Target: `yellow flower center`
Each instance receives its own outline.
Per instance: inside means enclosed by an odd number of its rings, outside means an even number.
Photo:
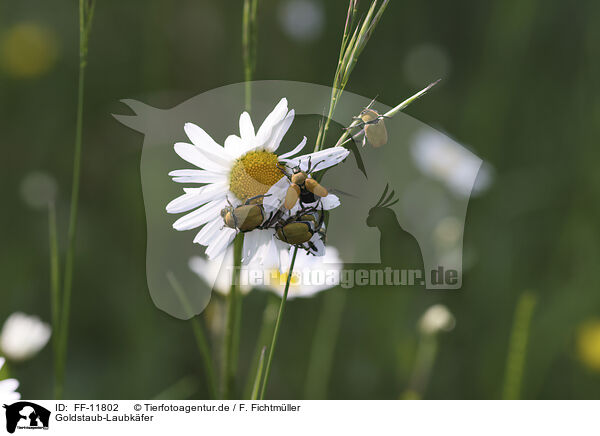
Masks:
[[[230,189],[237,198],[243,201],[256,196],[264,194],[278,181],[283,177],[283,174],[277,166],[278,160],[277,156],[273,153],[265,151],[254,151],[246,154],[237,160],[234,164],[230,174]]]
[[[279,270],[272,270],[271,273],[272,285],[277,286],[277,285],[285,287],[289,274],[290,273],[280,273]],[[293,272],[290,282],[290,289],[293,285],[294,287],[299,285],[301,281],[300,274],[297,272]]]

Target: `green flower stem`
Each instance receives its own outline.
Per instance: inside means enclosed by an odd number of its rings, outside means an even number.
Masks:
[[[264,360],[267,346],[263,346],[259,358],[254,381],[250,398],[252,400],[258,399],[258,397],[262,376],[264,364]]]
[[[64,385],[69,323],[71,297],[74,266],[76,233],[77,226],[81,160],[82,149],[83,111],[85,73],[87,64],[88,44],[96,1],[79,0],[79,66],[77,112],[73,172],[69,227],[68,232],[68,243],[65,263],[64,278],[64,286],[62,294],[62,308],[60,312],[61,319],[59,325],[58,353],[57,362],[55,392],[56,399],[62,399],[64,391]]]
[[[325,293],[323,297],[323,303],[315,331],[311,349],[305,387],[305,399],[326,399],[327,389],[332,368],[335,348],[335,344],[337,340],[342,319],[343,312],[346,300],[346,292],[339,292],[331,291]]]
[[[193,312],[190,303],[182,287],[173,273],[170,270],[167,274],[167,278],[170,284],[177,296],[186,314],[190,319],[193,333],[195,337],[197,347],[203,360],[209,393],[211,399],[216,399],[217,393],[215,374],[208,341],[201,323],[197,316]]]
[[[255,347],[254,355],[256,356],[248,373],[249,375],[256,374],[263,348],[268,341],[271,334],[272,334],[277,316],[279,305],[279,298],[273,293],[267,293],[267,300],[263,314],[260,329]],[[253,384],[254,380],[249,376],[245,392],[244,398],[249,398],[252,396]]]
[[[237,369],[237,360],[241,322],[241,306],[242,302],[239,288],[241,264],[243,244],[243,234],[239,232],[234,241],[234,260],[230,292],[227,298],[227,319],[223,350],[224,352],[222,374],[222,393],[223,399],[231,399],[235,389],[235,381]]]
[[[60,317],[60,262],[58,248],[58,237],[56,217],[56,211],[54,202],[49,203],[49,249],[50,261],[51,307],[52,324],[54,332],[59,331]],[[59,346],[58,335],[52,334],[52,340],[54,359],[54,364],[55,386],[58,379],[58,366]]]
[[[270,347],[264,376],[260,396],[260,400],[264,399],[269,379],[272,361],[281,323],[290,285],[297,253],[299,248],[295,246],[293,253],[288,272],[288,274],[283,296],[281,301],[273,335]]]
[[[438,340],[437,334],[427,333],[421,333],[419,342],[416,354],[416,358],[413,373],[407,390],[401,397],[401,399],[421,399],[425,393],[432,371],[437,356]]]
[[[256,20],[258,0],[244,0],[242,23],[242,44],[244,68],[245,92],[245,105],[246,111],[250,112],[251,106],[251,83],[256,64],[257,30]]]
[[[515,312],[512,331],[509,344],[504,381],[503,392],[503,399],[520,399],[521,393],[522,378],[525,365],[527,346],[529,337],[531,322],[536,303],[536,297],[528,292],[524,292],[518,300]]]

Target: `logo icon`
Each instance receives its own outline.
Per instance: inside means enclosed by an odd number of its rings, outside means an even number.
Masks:
[[[6,428],[9,433],[14,433],[16,429],[48,429],[51,412],[45,408],[34,403],[23,401],[3,406],[6,410]]]

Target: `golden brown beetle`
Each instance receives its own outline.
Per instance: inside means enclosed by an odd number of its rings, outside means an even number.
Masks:
[[[230,202],[228,206],[221,210],[221,216],[223,217],[224,225],[242,232],[247,232],[255,229],[261,226],[265,218],[265,214],[261,199],[267,195],[259,195],[248,199],[241,205],[234,207]]]
[[[363,135],[362,147],[366,145],[367,140],[373,147],[377,148],[385,145],[388,141],[388,136],[384,121],[385,116],[380,114],[375,110],[371,108],[371,107],[375,101],[374,99],[365,109],[363,109],[358,117],[352,117],[356,120],[360,120],[356,127],[364,128],[362,131]]]
[[[313,248],[316,252],[316,247],[309,242],[316,232],[324,236],[324,225],[323,227],[324,216],[323,211],[315,208],[311,208],[299,211],[296,215],[275,225],[275,231],[276,237],[282,241],[295,246],[306,249],[308,249],[302,245],[309,244],[309,250]]]
[[[300,166],[295,167],[291,176],[290,176],[282,169],[285,175],[287,176],[291,183],[286,193],[284,204],[285,209],[289,210],[293,208],[300,198],[301,203],[308,204],[316,202],[320,198],[328,195],[328,191],[313,178],[309,176],[323,160],[312,166],[309,158],[307,171],[302,171]]]

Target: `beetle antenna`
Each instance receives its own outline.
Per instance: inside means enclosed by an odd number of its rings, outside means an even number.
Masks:
[[[365,110],[370,109],[375,102],[378,96],[379,95],[376,95],[369,104],[369,105],[365,107]]]

